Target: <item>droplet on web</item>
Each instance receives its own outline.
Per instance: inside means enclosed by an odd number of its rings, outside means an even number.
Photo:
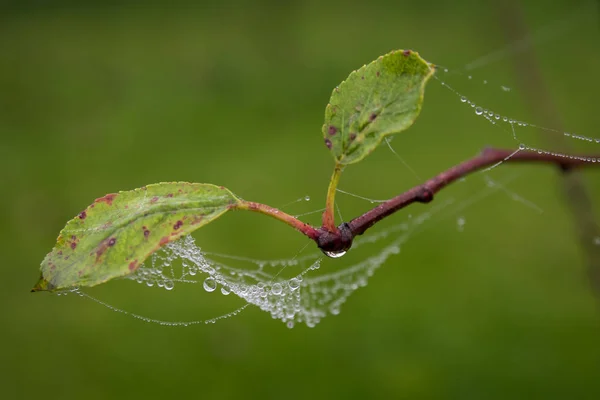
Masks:
[[[478,115],[482,115],[483,113],[483,109],[480,107],[476,107],[475,112]]]
[[[275,295],[281,295],[283,290],[282,286],[280,283],[276,283],[272,285],[271,292]]]
[[[292,278],[288,283],[288,285],[292,291],[293,291],[297,290],[300,286],[300,281],[296,278]]]
[[[214,279],[210,278],[206,278],[203,284],[204,289],[208,292],[212,292],[216,289],[217,285],[217,283]]]
[[[457,229],[459,232],[463,232],[464,230],[464,226],[466,222],[464,217],[459,217],[457,220]]]

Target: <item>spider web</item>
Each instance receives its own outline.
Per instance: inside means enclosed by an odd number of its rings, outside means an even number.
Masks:
[[[71,291],[113,310],[147,322],[170,326],[185,326],[212,323],[237,315],[250,306],[256,307],[292,328],[298,324],[314,327],[326,316],[339,314],[344,303],[355,291],[367,285],[371,277],[392,257],[396,257],[411,238],[433,226],[430,222],[435,219],[436,223],[445,218],[454,218],[457,232],[463,232],[468,223],[464,211],[492,194],[503,195],[541,215],[543,208],[510,188],[510,184],[518,175],[499,180],[490,174],[502,161],[475,175],[481,179],[481,189],[467,199],[460,201],[451,199],[431,207],[428,211],[414,217],[410,214],[404,222],[356,239],[352,248],[353,253],[362,248],[364,253],[359,260],[348,262],[340,259],[334,272],[323,273],[319,271],[325,257],[319,251],[301,255],[306,245],[294,258],[262,260],[233,255],[213,253],[201,249],[191,235],[167,245],[153,255],[134,273],[126,278],[140,284],[169,291],[180,285],[195,285],[210,293],[239,297],[243,305],[231,312],[210,319],[187,321],[164,321],[143,316],[114,307],[78,289]],[[506,160],[523,150],[529,150],[596,163],[600,160],[592,157],[583,158],[541,148],[521,136],[526,128],[561,135],[569,139],[593,145],[600,144],[600,138],[572,132],[564,132],[518,119],[472,100],[448,81],[457,77],[470,82],[476,80],[473,71],[495,62],[514,52],[522,52],[538,41],[547,40],[576,26],[576,21],[585,14],[579,7],[570,15],[543,28],[532,36],[478,58],[457,71],[439,66],[434,79],[455,98],[463,109],[471,109],[471,114],[485,119],[505,138],[513,139],[515,150]],[[422,182],[420,172],[408,163],[388,138],[382,147],[387,147],[398,161],[417,181]],[[386,200],[372,198],[343,189],[338,189],[339,194],[375,204]],[[486,79],[480,79],[480,84],[494,86],[500,94],[510,95],[515,91],[509,86],[490,82]],[[308,195],[282,206],[287,207],[296,203],[311,200]],[[297,217],[320,213],[323,208],[295,215]],[[594,237],[594,244],[600,247],[600,237]],[[337,211],[341,218],[342,212],[338,207]],[[375,243],[385,243],[377,247]]]

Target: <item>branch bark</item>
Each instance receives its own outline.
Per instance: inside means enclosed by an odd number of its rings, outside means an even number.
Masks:
[[[353,239],[381,220],[413,203],[427,203],[433,200],[435,194],[451,183],[477,171],[502,163],[535,163],[552,164],[566,172],[581,167],[600,166],[600,155],[567,155],[538,151],[503,149],[488,148],[483,151],[478,155],[442,172],[423,183],[377,206],[369,211],[347,223],[343,223],[333,231],[327,227],[315,228],[277,209],[263,204],[252,202],[244,202],[235,208],[258,212],[273,217],[293,227],[314,241],[323,252],[329,256],[333,256],[346,251],[351,247]]]

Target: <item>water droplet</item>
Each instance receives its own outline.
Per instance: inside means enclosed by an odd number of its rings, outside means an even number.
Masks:
[[[519,149],[521,150],[525,150],[526,148],[526,146],[522,143],[520,144],[519,145]]]
[[[503,118],[502,116],[502,120],[505,122],[508,122],[508,118],[505,116]]]
[[[600,246],[600,236],[596,236],[598,237],[595,237],[593,243],[595,244],[593,245]]]
[[[214,279],[210,278],[206,278],[203,284],[204,289],[208,292],[212,292],[216,289],[217,285],[217,283]]]
[[[345,255],[346,253],[346,251],[340,251],[336,252],[332,251],[325,251],[324,254],[331,258],[339,258]]]
[[[446,68],[444,68],[444,72],[446,72],[447,74],[448,70],[447,68]]]
[[[486,80],[484,80],[483,83],[486,84],[489,82]]]
[[[464,230],[464,226],[466,222],[464,217],[459,217],[457,220],[457,229],[459,232],[463,232]]]
[[[468,77],[469,80],[473,78],[472,77],[470,74]]]
[[[300,281],[296,278],[292,278],[288,283],[288,285],[292,291],[294,291],[300,287]]]
[[[480,107],[476,107],[475,112],[478,115],[482,115],[483,113],[483,109]]]
[[[310,195],[309,197],[308,195],[304,197],[305,202],[306,201],[310,201],[311,197],[310,199]]]
[[[330,307],[330,313],[333,315],[338,315],[340,313],[340,309],[339,306],[335,305]]]
[[[494,117],[496,120],[500,120],[501,116],[499,114],[495,114]]]
[[[283,289],[281,284],[280,283],[276,283],[272,285],[271,292],[275,295],[281,295]]]
[[[231,289],[230,288],[226,286],[222,286],[221,289],[221,293],[224,295],[229,295],[231,291]]]
[[[172,290],[174,287],[174,282],[171,280],[169,279],[164,281],[164,288],[167,290]]]
[[[288,321],[286,325],[288,327],[286,328],[292,329],[294,326],[294,322],[292,321]]]
[[[467,102],[468,99],[464,96],[461,96],[460,101],[464,103]]]

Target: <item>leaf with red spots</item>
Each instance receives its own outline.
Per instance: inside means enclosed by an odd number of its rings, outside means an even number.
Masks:
[[[435,67],[421,58],[418,53],[408,50],[396,50],[351,73],[347,79],[334,89],[325,112],[325,122],[322,129],[326,145],[334,157],[337,164],[346,165],[360,161],[373,151],[385,137],[402,131],[411,126],[419,114],[422,105],[425,85],[434,72]]]
[[[33,291],[66,289],[81,286],[92,286],[133,273],[146,258],[161,247],[207,224],[238,204],[240,200],[228,190],[214,185],[178,182],[179,183],[160,183],[133,190],[107,195],[98,199],[66,224],[58,237],[56,246],[45,258],[41,265],[41,276]]]

